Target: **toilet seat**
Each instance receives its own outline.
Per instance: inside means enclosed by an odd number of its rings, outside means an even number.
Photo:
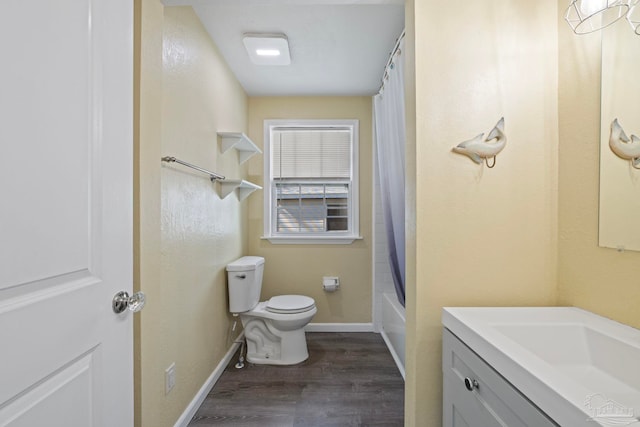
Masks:
[[[289,314],[302,313],[310,310],[315,307],[315,301],[310,297],[299,295],[279,295],[281,296],[276,296],[267,301],[266,308],[268,312],[283,314]]]

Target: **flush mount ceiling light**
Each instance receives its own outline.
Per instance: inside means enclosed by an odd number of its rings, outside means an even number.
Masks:
[[[599,30],[608,26],[626,16],[630,9],[632,3],[636,3],[638,0],[571,0],[570,4],[565,15],[565,19],[572,29],[577,34],[587,34]]]
[[[268,34],[246,33],[243,38],[243,42],[250,58],[253,63],[259,65],[289,65],[291,62],[288,41],[286,35],[282,34]]]

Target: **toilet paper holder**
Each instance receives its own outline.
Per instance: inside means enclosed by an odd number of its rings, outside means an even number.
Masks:
[[[334,292],[339,289],[340,284],[339,279],[338,277],[332,276],[327,276],[323,277],[323,290],[326,292]]]

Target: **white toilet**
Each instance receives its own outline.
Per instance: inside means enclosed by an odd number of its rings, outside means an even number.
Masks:
[[[259,302],[264,268],[264,257],[245,256],[227,265],[229,300],[230,312],[240,316],[244,328],[247,345],[247,353],[246,358],[249,362],[257,364],[288,365],[299,363],[308,358],[308,353],[304,328],[317,312],[314,299],[300,295],[286,295],[276,296],[264,302]]]

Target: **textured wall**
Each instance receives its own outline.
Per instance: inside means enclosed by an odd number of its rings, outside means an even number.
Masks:
[[[559,19],[559,124],[560,140],[559,163],[559,304],[577,306],[636,327],[640,327],[640,317],[638,310],[640,303],[640,287],[637,282],[640,275],[640,252],[629,251],[620,253],[615,250],[598,247],[599,147],[600,121],[600,33],[580,36],[575,36],[563,21]],[[559,14],[563,13],[566,6],[565,2],[558,1]]]
[[[405,115],[406,135],[405,158],[405,258],[405,290],[406,294],[405,309],[405,425],[410,426],[417,425],[416,416],[422,416],[422,412],[417,409],[423,404],[415,400],[424,398],[422,388],[418,389],[422,379],[417,376],[422,360],[416,352],[418,348],[423,349],[417,337],[419,326],[416,322],[418,308],[416,279],[417,273],[416,245],[417,239],[416,228],[417,222],[416,209],[417,165],[416,154],[417,150],[416,129],[417,125],[416,106],[417,95],[416,90],[416,25],[416,6],[414,0],[405,0]]]
[[[250,228],[249,245],[250,255],[265,256],[265,273],[262,294],[263,299],[279,294],[296,293],[307,295],[315,299],[319,311],[311,322],[318,323],[356,323],[371,322],[372,276],[372,125],[372,101],[370,97],[256,97],[249,100],[249,135],[257,145],[263,147],[263,123],[265,119],[359,119],[360,233],[363,238],[349,245],[274,245],[266,240],[260,240],[263,233],[263,192],[252,196],[250,202]],[[250,160],[249,171],[251,180],[262,185],[263,158]],[[340,276],[341,289],[334,293],[325,293],[322,289],[322,276]]]
[[[161,143],[162,95],[162,40],[163,6],[160,0],[136,0],[135,18],[136,46],[135,71],[134,150],[134,289],[144,291],[149,302],[141,312],[134,316],[134,391],[135,397],[134,408],[135,426],[141,427],[148,416],[153,413],[154,396],[163,396],[164,379],[159,367],[149,361],[154,351],[159,351],[163,344],[163,331],[160,327],[162,316],[160,277],[160,171]]]
[[[415,260],[409,248],[408,269],[416,271],[407,294],[414,299],[407,306],[407,425],[441,425],[441,307],[446,306],[500,306],[551,305],[555,302],[557,193],[557,8],[555,0],[485,0],[467,3],[453,14],[449,3],[430,0],[416,0],[414,21],[415,33],[415,66],[416,120],[415,174],[406,179],[415,183],[415,244]],[[475,165],[469,158],[450,152],[453,146],[482,132],[488,132],[501,116],[505,117],[508,142],[494,169]],[[410,188],[408,202],[413,203]]]
[[[247,96],[221,57],[191,7],[165,7],[161,16],[161,4],[151,0],[141,3],[148,4],[148,15],[143,14],[142,26],[148,25],[146,40],[151,42],[146,47],[143,42],[142,61],[157,65],[141,73],[141,87],[150,82],[154,84],[154,92],[141,91],[141,128],[149,130],[148,136],[140,134],[145,150],[140,151],[141,172],[155,176],[160,182],[140,189],[140,223],[142,228],[156,228],[157,231],[146,240],[144,235],[139,244],[158,254],[140,261],[142,271],[154,271],[150,278],[140,277],[140,288],[150,296],[139,325],[140,391],[139,423],[144,426],[172,426],[182,413],[231,345],[231,316],[228,314],[225,265],[243,254],[246,248],[246,202],[239,202],[234,194],[220,199],[217,184],[211,183],[207,176],[176,164],[160,164],[160,156],[173,156],[232,178],[243,178],[246,170],[239,166],[235,150],[221,155],[216,131],[247,131]],[[176,386],[167,396],[164,390],[164,370],[174,361],[176,366]],[[142,165],[155,165],[142,172]],[[146,209],[154,212],[149,217],[145,216]],[[162,58],[161,68],[157,68],[159,58]],[[161,36],[162,44],[156,43]]]

